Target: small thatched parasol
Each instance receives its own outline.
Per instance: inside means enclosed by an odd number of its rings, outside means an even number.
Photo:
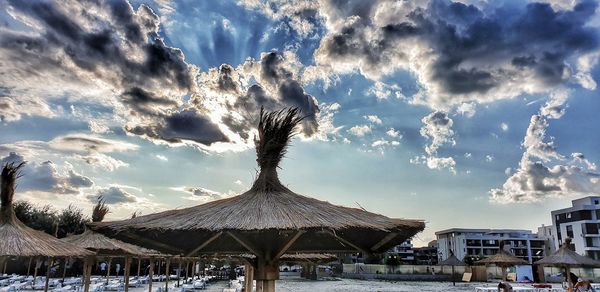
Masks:
[[[535,262],[535,264],[546,266],[555,266],[564,267],[566,273],[568,284],[572,288],[570,273],[570,267],[578,267],[582,266],[587,267],[600,267],[600,261],[595,260],[578,254],[574,251],[570,249],[571,242],[571,238],[566,238],[565,241],[558,250],[551,255],[545,257]]]
[[[138,257],[138,266],[141,262],[140,257],[154,257],[160,254],[160,252],[130,244],[116,239],[109,238],[86,227],[84,233],[76,235],[72,235],[62,239],[64,241],[73,244],[91,251],[95,252],[97,256],[108,258],[108,267],[106,275],[106,281],[108,282],[110,276],[112,257],[125,257],[125,291],[128,292],[130,265],[132,256]],[[101,196],[92,211],[92,222],[101,222],[109,211]]]
[[[108,257],[115,256],[146,256],[150,254],[157,254],[158,252],[134,245],[115,239],[107,237],[88,228],[81,234],[68,236],[62,239],[63,241],[71,243],[91,251],[95,252],[97,256],[104,256]],[[100,198],[94,208],[92,214],[92,222],[101,222],[109,211],[109,210],[102,198]]]
[[[32,229],[23,224],[15,215],[12,204],[16,187],[16,181],[20,176],[20,170],[24,163],[17,164],[9,163],[3,166],[1,174],[0,195],[0,258],[15,257],[48,257],[48,272],[53,259],[59,257],[84,257],[93,255],[93,253],[75,245],[64,242],[44,232]],[[48,289],[48,283],[49,273],[47,273],[45,291]]]
[[[506,268],[516,265],[526,265],[530,263],[522,259],[516,257],[509,252],[504,249],[504,245],[505,245],[504,241],[500,241],[499,248],[498,252],[494,255],[490,257],[477,261],[476,264],[483,264],[488,265],[492,264],[498,266],[502,268],[502,273],[503,281],[506,281],[507,274],[506,273]]]
[[[243,194],[193,207],[147,215],[121,221],[92,224],[93,229],[128,242],[146,246],[167,252],[189,256],[203,254],[251,253],[257,256],[253,263],[259,291],[274,291],[274,282],[278,277],[278,261],[287,252],[296,253],[349,252],[361,251],[366,254],[383,252],[413,236],[425,228],[424,221],[393,219],[360,209],[339,206],[297,194],[287,188],[278,180],[277,169],[297,126],[303,120],[296,108],[267,113],[261,111],[256,144],[257,160],[260,172],[251,189]]]
[[[438,265],[443,266],[451,266],[452,272],[452,280],[454,287],[455,285],[455,266],[466,266],[466,264],[462,261],[457,258],[452,250],[450,250],[450,256],[445,260],[438,263]]]

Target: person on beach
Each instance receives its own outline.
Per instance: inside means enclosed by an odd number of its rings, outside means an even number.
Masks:
[[[513,290],[513,288],[509,283],[505,282],[500,282],[498,286],[498,290],[504,292],[512,292]]]

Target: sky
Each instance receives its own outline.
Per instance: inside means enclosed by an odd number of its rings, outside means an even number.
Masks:
[[[88,212],[101,195],[112,208],[108,220],[195,205],[240,194],[249,188],[257,174],[254,147],[259,108],[271,110],[297,106],[306,116],[279,171],[281,181],[295,192],[348,207],[359,207],[391,217],[426,220],[427,228],[413,240],[419,246],[435,239],[435,231],[453,227],[534,229],[551,223],[550,210],[568,207],[571,199],[600,193],[599,149],[600,145],[597,80],[600,76],[600,14],[597,1],[398,1],[326,0],[298,1],[278,0],[203,1],[184,0],[40,1],[0,0],[0,162],[27,161],[15,198],[63,208],[71,204]]]

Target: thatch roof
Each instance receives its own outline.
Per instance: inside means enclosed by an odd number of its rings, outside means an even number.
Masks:
[[[557,266],[579,266],[600,267],[600,261],[595,260],[588,257],[577,254],[576,252],[570,249],[571,239],[567,238],[561,247],[555,252],[551,255],[545,257],[535,262],[535,264]]]
[[[466,264],[455,256],[453,252],[451,252],[450,256],[445,260],[438,263],[438,265],[445,266],[466,266]]]
[[[28,227],[19,220],[15,215],[12,204],[13,199],[16,186],[16,181],[20,174],[20,169],[23,165],[23,163],[16,165],[12,163],[4,165],[1,175],[1,192],[0,197],[1,201],[0,212],[0,257],[5,256],[32,257],[38,256],[53,257],[80,257],[93,255],[93,253],[74,245],[62,241],[46,233]]]
[[[94,252],[98,255],[105,256],[122,256],[126,255],[135,256],[156,256],[160,252],[149,249],[126,243],[116,239],[109,238],[104,235],[88,229],[86,229],[84,233],[76,235],[72,235],[62,239],[62,240]],[[104,202],[102,198],[100,197],[92,212],[92,222],[101,222],[109,211],[109,209]]]
[[[93,224],[91,228],[126,241],[142,245],[148,244],[153,248],[184,252],[247,252],[248,248],[232,242],[231,238],[215,240],[214,235],[221,233],[241,233],[258,238],[283,238],[291,236],[297,231],[305,231],[291,248],[293,251],[310,252],[356,251],[357,247],[364,248],[370,252],[380,252],[413,236],[425,228],[424,221],[395,219],[356,208],[342,207],[323,201],[297,194],[286,187],[279,181],[277,173],[278,164],[284,155],[290,139],[294,134],[294,129],[302,120],[297,109],[291,109],[267,113],[262,111],[258,128],[259,138],[256,142],[257,161],[260,168],[260,172],[251,189],[240,195],[188,208],[167,211],[138,217],[126,220]],[[198,243],[204,240],[208,244],[197,250]]]
[[[490,257],[477,261],[476,264],[492,264],[500,266],[525,265],[529,264],[527,261],[516,257],[509,252],[504,249],[504,242],[501,240],[500,245],[498,252],[494,255]]]

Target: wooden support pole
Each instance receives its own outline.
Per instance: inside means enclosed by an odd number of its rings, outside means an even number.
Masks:
[[[47,292],[49,287],[49,281],[51,269],[53,263],[53,259],[52,258],[48,258],[47,261],[47,266],[46,277],[45,281],[44,292]]]
[[[168,292],[168,288],[170,275],[170,258],[167,258],[166,263],[165,272],[166,276],[165,285],[165,292]]]
[[[157,275],[159,276],[159,280],[160,282],[161,270],[162,262],[159,258],[158,263],[158,271]]]
[[[125,260],[124,277],[125,277],[124,282],[125,288],[124,286],[124,291],[127,292],[128,292],[129,284],[129,277],[130,271],[131,259],[128,255],[126,258],[125,256]]]
[[[62,281],[64,284],[64,281],[66,277],[67,264],[68,258],[66,258],[64,259],[63,268]]]
[[[37,277],[39,266],[38,267],[39,259],[36,258],[35,260],[36,262],[35,261],[34,274],[34,283],[35,285],[35,281]]]
[[[138,279],[140,276],[142,261],[141,257],[139,257],[138,260],[137,275]]]
[[[190,263],[188,260],[186,263],[186,275],[184,283],[188,283],[187,282],[189,278],[189,271]]]
[[[82,287],[84,287],[86,282],[87,268],[88,268],[87,265],[88,260],[84,258],[83,269],[81,279]]]
[[[245,273],[244,278],[245,278],[244,282],[245,290],[247,292],[252,292],[253,290],[254,274],[254,270],[253,266],[247,263],[246,265],[245,263]]]
[[[33,258],[29,258],[28,266],[27,271],[27,277],[31,276],[30,275],[30,271]]]
[[[3,261],[3,274],[6,274],[7,266],[7,264],[9,260],[10,259],[6,258]]]
[[[106,277],[106,284],[110,283],[109,282],[110,273],[112,261],[112,257],[109,257],[107,268]]]
[[[149,270],[149,292],[152,292],[153,277],[154,265],[154,261],[151,257],[150,261]]]
[[[180,287],[180,277],[182,266],[182,261],[183,260],[179,259],[177,275],[177,287]]]
[[[84,286],[84,292],[89,292],[91,281],[92,267],[94,262],[94,258],[85,258],[84,267],[85,272],[84,275],[84,282],[83,280]]]

